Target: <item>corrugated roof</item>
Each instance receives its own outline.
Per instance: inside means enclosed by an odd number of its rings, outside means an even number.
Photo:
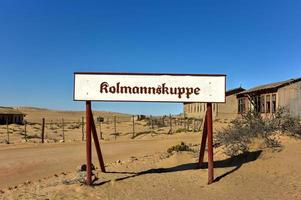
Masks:
[[[301,78],[297,78],[295,79],[290,79],[285,81],[277,82],[272,83],[263,85],[257,86],[245,91],[241,92],[240,95],[243,94],[247,94],[255,92],[259,92],[267,90],[276,89],[280,88],[293,83],[297,82],[301,80]]]
[[[25,114],[13,108],[9,107],[1,107],[0,105],[0,114],[10,114],[21,115],[25,115]]]

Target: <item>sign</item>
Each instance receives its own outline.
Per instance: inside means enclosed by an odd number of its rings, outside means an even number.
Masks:
[[[220,103],[225,102],[226,76],[224,75],[182,74],[157,74],[123,73],[74,73],[74,100],[81,101],[124,101],[128,102],[133,101],[158,102],[205,102]]]

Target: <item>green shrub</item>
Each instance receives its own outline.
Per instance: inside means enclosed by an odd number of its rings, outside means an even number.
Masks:
[[[181,144],[176,145],[172,146],[169,148],[168,148],[167,152],[170,153],[174,152],[189,151],[195,151],[192,149],[187,145],[183,142],[181,142]]]

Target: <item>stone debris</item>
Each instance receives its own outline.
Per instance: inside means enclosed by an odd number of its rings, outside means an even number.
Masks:
[[[76,184],[80,183],[81,184],[85,184],[86,182],[86,164],[84,164],[82,165],[77,167],[76,170],[76,174],[74,178],[73,179],[69,179],[63,180],[63,184],[68,184],[66,185],[72,184]],[[95,168],[93,164],[91,164],[92,174],[92,182],[93,182],[97,180],[97,178],[93,172],[94,169],[95,171]]]

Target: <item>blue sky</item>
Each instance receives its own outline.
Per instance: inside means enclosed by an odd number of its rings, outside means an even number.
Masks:
[[[241,86],[248,88],[261,84],[297,77],[301,77],[301,1],[297,0],[282,1],[272,0],[245,0],[229,1],[223,0],[173,1],[156,0],[88,1],[68,0],[30,1],[0,0],[0,72],[1,82],[0,105],[9,106],[33,106],[69,110],[84,110],[84,103],[78,102],[73,102],[72,96],[73,86],[73,72],[78,71],[141,72],[190,73],[218,73],[227,74],[227,89]],[[93,103],[94,109],[134,113],[159,114],[178,113],[182,111],[182,104],[134,103]]]

